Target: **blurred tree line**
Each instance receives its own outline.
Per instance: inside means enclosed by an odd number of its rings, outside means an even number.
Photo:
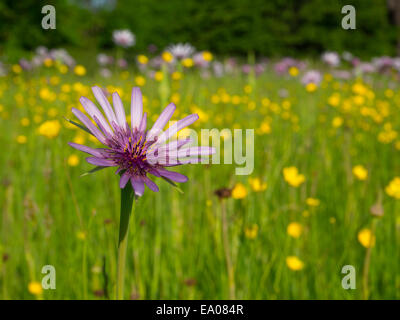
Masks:
[[[111,34],[114,29],[128,28],[135,33],[137,41],[136,47],[128,50],[143,51],[151,44],[155,44],[161,49],[170,43],[188,42],[200,49],[207,49],[219,54],[233,54],[246,55],[250,50],[259,55],[272,56],[291,55],[295,56],[316,55],[326,50],[349,51],[363,57],[369,57],[379,55],[395,55],[400,21],[400,0],[254,0],[250,1],[238,0],[55,0],[26,0],[22,1],[2,0],[0,4],[0,52],[17,56],[40,45],[51,47],[64,47],[97,51],[112,48]],[[56,11],[56,30],[42,30],[41,25],[42,15],[41,8],[47,4],[55,5]],[[342,15],[341,8],[349,3],[356,8],[356,30],[342,30],[341,25]]]

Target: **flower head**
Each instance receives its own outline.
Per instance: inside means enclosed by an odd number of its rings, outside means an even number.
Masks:
[[[390,185],[386,186],[385,190],[388,195],[397,199],[400,199],[400,177],[396,177],[388,184]]]
[[[339,65],[340,63],[340,56],[335,52],[325,52],[322,56],[322,61],[330,66],[335,67]]]
[[[93,86],[92,90],[105,115],[98,109],[94,103],[85,97],[81,97],[80,101],[83,107],[97,125],[97,127],[86,115],[76,108],[72,108],[73,113],[86,127],[79,125],[90,133],[108,148],[98,148],[94,149],[80,144],[69,142],[70,146],[92,155],[85,160],[91,164],[96,165],[99,169],[107,167],[118,167],[117,171],[120,175],[120,188],[124,188],[130,180],[136,195],[141,196],[144,192],[145,185],[150,189],[156,192],[160,189],[147,175],[151,175],[163,178],[169,182],[186,182],[189,178],[179,173],[165,169],[165,167],[177,166],[182,164],[197,163],[201,160],[200,156],[207,156],[215,152],[214,148],[208,147],[189,147],[191,140],[187,138],[172,140],[176,133],[195,122],[198,118],[198,114],[192,114],[170,126],[166,131],[162,130],[172,116],[176,108],[172,102],[163,111],[150,130],[146,130],[147,122],[147,114],[143,112],[143,104],[141,90],[137,87],[133,87],[131,101],[131,127],[127,124],[123,104],[117,92],[112,93],[113,109],[101,88]]]
[[[115,30],[112,35],[114,43],[119,46],[126,48],[130,47],[134,45],[135,45],[135,40],[136,42],[135,36],[130,30],[126,29],[122,30]]]
[[[299,174],[298,170],[296,167],[292,166],[283,169],[283,173],[285,181],[291,185],[291,186],[296,187],[300,186],[305,180],[305,176],[303,174]]]
[[[174,57],[175,58],[180,60],[183,59],[187,58],[193,54],[195,50],[195,48],[189,44],[188,43],[182,44],[184,43],[177,43],[179,44],[174,44],[167,47],[166,51],[170,52]]]
[[[361,180],[366,180],[368,176],[368,172],[366,168],[364,166],[360,165],[357,165],[353,167],[352,171],[354,175],[357,179],[363,181]]]
[[[245,186],[241,183],[237,183],[233,189],[232,192],[232,197],[235,199],[242,199],[246,197],[247,195],[247,190]]]
[[[374,247],[375,243],[376,240],[374,235],[373,234],[370,229],[365,228],[361,230],[360,230],[358,234],[358,239],[362,246],[363,246],[366,248]]]
[[[286,259],[286,263],[289,269],[293,270],[294,271],[298,271],[304,268],[304,264],[298,257],[294,256],[288,256]]]

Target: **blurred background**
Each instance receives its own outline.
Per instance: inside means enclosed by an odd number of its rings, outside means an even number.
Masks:
[[[171,43],[188,42],[199,49],[208,50],[221,55],[246,55],[250,50],[259,55],[276,57],[281,55],[303,57],[309,55],[317,55],[326,50],[348,51],[363,58],[385,55],[394,55],[400,51],[399,38],[400,15],[399,0],[355,0],[350,3],[356,8],[356,18],[357,32],[340,28],[342,15],[341,8],[349,2],[345,0],[277,0],[271,1],[255,0],[250,3],[239,0],[203,1],[189,0],[185,1],[175,0],[166,1],[148,0],[90,0],[76,1],[72,0],[44,1],[27,0],[23,1],[3,0],[0,4],[0,50],[8,59],[15,60],[39,45],[50,47],[63,47],[69,50],[78,50],[84,56],[92,54],[96,50],[112,49],[111,32],[116,29],[128,29],[138,34],[136,46],[131,51],[143,51],[152,44],[162,48]],[[57,13],[57,30],[42,30],[41,25],[42,16],[40,8],[47,4],[55,5]]]

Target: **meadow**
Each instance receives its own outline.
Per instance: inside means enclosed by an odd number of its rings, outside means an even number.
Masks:
[[[301,84],[302,68],[291,67],[288,72],[278,75],[269,64],[259,75],[238,70],[219,75],[205,75],[189,65],[170,71],[163,67],[153,75],[140,68],[114,68],[107,77],[101,77],[97,70],[80,65],[71,67],[47,58],[40,67],[27,72],[16,63],[7,75],[0,77],[0,140],[3,147],[0,157],[0,225],[0,299],[114,299],[120,196],[117,176],[111,168],[82,176],[94,167],[85,162],[85,155],[68,146],[68,141],[101,147],[90,135],[70,124],[65,118],[76,120],[71,111],[72,107],[82,109],[78,100],[83,95],[95,102],[90,88],[97,84],[110,92],[119,92],[128,116],[132,86],[140,86],[144,96],[144,107],[151,125],[169,101],[178,105],[173,120],[196,112],[200,118],[191,128],[197,129],[255,129],[254,170],[250,176],[235,176],[235,164],[188,165],[175,169],[189,177],[189,181],[180,185],[182,194],[164,181],[157,181],[161,191],[155,194],[149,190],[138,200],[131,218],[126,271],[125,297],[133,299],[400,299],[400,293],[400,160],[400,97],[399,84],[393,75],[375,73],[342,79],[333,75],[330,68],[316,63],[323,77],[319,85]],[[56,290],[41,288],[42,268],[50,264],[56,269]],[[342,286],[342,268],[345,264],[355,266],[357,288],[346,290]]]

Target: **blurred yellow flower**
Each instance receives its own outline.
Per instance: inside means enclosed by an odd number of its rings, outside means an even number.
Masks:
[[[16,64],[12,66],[12,71],[17,74],[18,74],[22,72],[22,69],[20,65],[18,64]]]
[[[397,199],[400,199],[400,177],[395,177],[389,184],[385,189],[385,190],[388,195]]]
[[[303,231],[303,227],[300,223],[296,222],[292,222],[288,225],[287,230],[287,234],[292,237],[295,238],[299,238],[301,235]]]
[[[193,66],[194,64],[193,60],[190,58],[186,58],[182,60],[182,64],[184,67],[189,68]]]
[[[367,179],[368,175],[368,171],[367,170],[364,166],[360,165],[357,165],[353,167],[352,171],[354,175],[357,179],[362,181]]]
[[[245,230],[244,230],[246,238],[251,239],[255,239],[257,237],[258,233],[258,225],[256,224],[254,224],[250,226],[245,228]]]
[[[49,58],[46,58],[43,62],[43,64],[47,67],[51,67],[53,64],[53,60]]]
[[[166,62],[168,63],[172,61],[173,59],[173,55],[169,52],[166,51],[162,53],[162,59]]]
[[[36,296],[38,296],[42,294],[43,290],[41,283],[40,283],[36,281],[33,281],[28,284],[28,289],[30,293]]]
[[[374,235],[372,233],[370,229],[365,228],[361,230],[360,230],[358,234],[358,239],[362,246],[363,246],[366,248],[370,248],[375,246],[376,239]]]
[[[161,71],[157,71],[156,73],[155,71],[154,78],[156,81],[161,81],[163,78],[163,73]]]
[[[57,120],[50,120],[41,124],[38,130],[40,135],[44,136],[48,138],[53,138],[57,136],[58,136],[61,126],[60,122]]]
[[[182,77],[182,73],[181,73],[177,71],[176,71],[174,72],[173,72],[171,76],[173,80],[174,80],[176,81],[181,79]]]
[[[25,117],[23,118],[22,118],[20,122],[23,127],[25,127],[29,126],[30,122],[29,118]]]
[[[143,55],[139,55],[138,54],[137,59],[140,64],[147,64],[149,60],[147,56]]]
[[[328,104],[329,104],[334,107],[335,107],[339,106],[340,102],[340,94],[336,93],[332,94],[328,99]]]
[[[246,197],[247,195],[247,190],[245,186],[241,183],[237,183],[233,189],[232,192],[232,197],[235,199],[242,199]]]
[[[262,182],[259,178],[249,178],[249,183],[253,191],[258,192],[259,192],[263,191],[267,189],[267,184],[266,182]]]
[[[297,76],[299,73],[299,69],[293,66],[294,67],[290,67],[289,70],[289,74],[293,77]]]
[[[286,259],[286,263],[289,269],[293,270],[294,271],[298,271],[303,269],[304,268],[304,264],[298,257],[294,256],[288,256]]]
[[[21,144],[25,144],[27,141],[27,137],[23,135],[18,135],[16,138],[17,143]]]
[[[202,54],[203,59],[206,61],[210,61],[214,58],[213,57],[212,53],[208,51],[204,51]]]
[[[343,122],[343,118],[342,118],[338,116],[337,116],[333,118],[332,122],[332,126],[336,128],[340,127],[341,125],[342,127]]]
[[[244,85],[244,91],[246,94],[250,94],[252,91],[252,87],[250,85],[246,85],[245,87]]]
[[[60,73],[65,74],[68,72],[68,68],[67,66],[62,64],[62,66],[61,64],[58,68]]]
[[[306,91],[308,92],[312,92],[316,91],[317,87],[318,86],[314,83],[308,83],[306,86]]]
[[[144,86],[146,82],[146,79],[142,76],[136,76],[135,79],[135,83],[139,86]]]
[[[79,163],[79,157],[77,155],[73,154],[68,157],[67,162],[69,166],[74,167],[78,165]]]
[[[299,174],[298,170],[296,167],[292,166],[283,169],[283,173],[285,181],[290,185],[294,187],[297,187],[301,185],[305,181],[305,177],[303,174]]]
[[[86,68],[84,66],[80,65],[76,65],[74,69],[74,73],[79,76],[82,76],[86,74]]]
[[[320,205],[320,200],[316,198],[314,198],[310,197],[306,199],[306,203],[308,206],[315,207]]]

